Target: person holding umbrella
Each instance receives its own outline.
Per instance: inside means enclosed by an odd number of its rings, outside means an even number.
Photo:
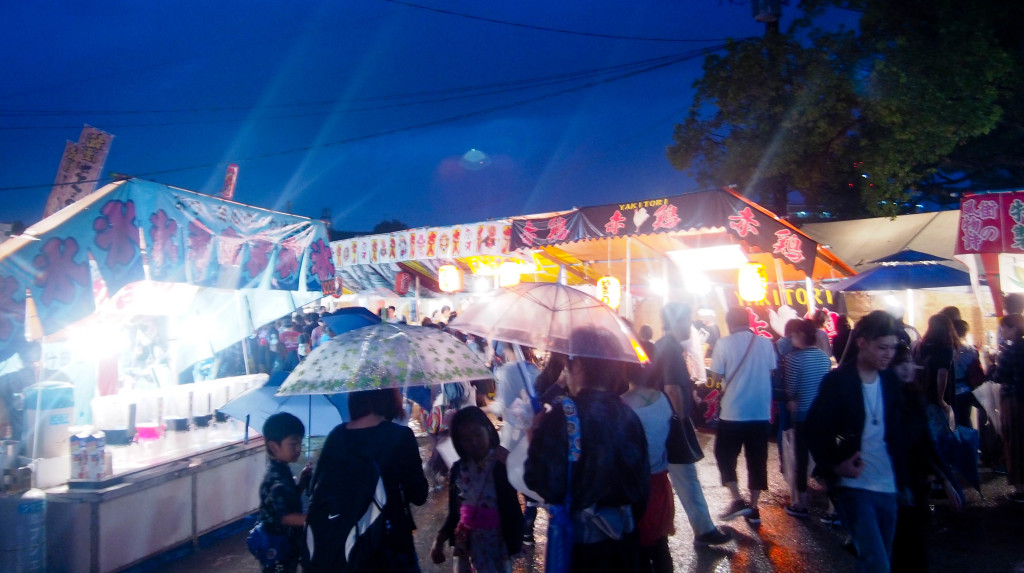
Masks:
[[[524,470],[524,480],[527,486],[541,495],[548,504],[564,504],[568,500],[573,542],[570,555],[558,555],[554,557],[571,558],[571,571],[603,572],[631,572],[640,570],[640,556],[635,524],[642,518],[650,492],[650,486],[646,439],[641,421],[613,390],[623,382],[625,362],[590,356],[570,355],[568,361],[568,386],[571,397],[558,401],[536,418]],[[614,355],[617,351],[612,333],[600,328],[583,326],[570,333],[572,345],[592,355]],[[546,566],[551,567],[553,556],[549,550]]]
[[[353,461],[361,463],[372,460],[378,468],[387,497],[380,516],[387,521],[387,532],[372,558],[374,570],[398,573],[420,571],[412,535],[415,527],[408,504],[424,505],[428,494],[428,484],[422,468],[416,439],[409,427],[389,423],[401,413],[401,396],[397,387],[351,393],[349,400],[349,413],[352,421],[338,426],[328,435],[313,473],[311,507],[320,501],[318,496],[335,494],[330,484],[345,479],[343,474],[351,470]],[[346,538],[332,540],[341,546],[346,546]]]

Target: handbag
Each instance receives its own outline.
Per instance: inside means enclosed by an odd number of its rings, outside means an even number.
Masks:
[[[692,421],[689,417],[680,417],[672,407],[672,413],[666,444],[667,457],[670,464],[692,464],[704,458],[704,454],[697,438],[695,428]],[[672,406],[669,399],[670,408]]]
[[[568,444],[567,485],[565,500],[560,504],[549,504],[548,509],[549,517],[547,546],[545,556],[545,571],[552,573],[567,573],[571,570],[572,552],[574,541],[573,524],[571,513],[572,465],[579,459],[581,452],[581,436],[579,420],[575,403],[570,397],[562,397],[561,402],[566,419]]]
[[[262,521],[258,521],[250,531],[246,539],[246,543],[250,552],[259,562],[263,566],[272,566],[279,562],[286,561],[289,557],[290,549],[289,538],[285,535],[268,534]]]

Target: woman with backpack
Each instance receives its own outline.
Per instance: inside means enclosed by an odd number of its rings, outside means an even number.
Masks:
[[[396,388],[351,393],[348,405],[352,421],[338,426],[327,437],[314,471],[311,500],[307,518],[313,541],[305,570],[311,572],[420,572],[412,534],[415,527],[408,504],[422,505],[427,500],[428,488],[415,437],[410,428],[390,422],[402,412],[400,393]],[[357,533],[354,545],[346,546],[353,530]]]

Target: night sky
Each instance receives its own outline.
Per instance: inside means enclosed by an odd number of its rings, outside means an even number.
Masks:
[[[416,0],[411,4],[389,0],[204,2],[19,2],[5,5],[0,43],[0,222],[39,220],[66,140],[76,141],[84,123],[116,135],[103,173],[124,173],[207,193],[219,192],[228,162],[240,164],[237,201],[314,217],[330,207],[335,229],[368,230],[381,220],[396,218],[412,226],[452,224],[675,194],[698,188],[693,180],[672,168],[665,156],[674,125],[686,116],[704,57],[695,51],[764,32],[748,7],[721,0],[622,0],[481,2]]]

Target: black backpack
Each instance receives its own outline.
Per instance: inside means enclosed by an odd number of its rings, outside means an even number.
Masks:
[[[339,458],[332,460],[318,474],[320,478],[314,485],[305,525],[305,570],[311,572],[355,572],[374,571],[386,560],[387,552],[385,540],[389,526],[388,519],[383,514],[387,496],[379,466],[373,458],[348,447]]]

